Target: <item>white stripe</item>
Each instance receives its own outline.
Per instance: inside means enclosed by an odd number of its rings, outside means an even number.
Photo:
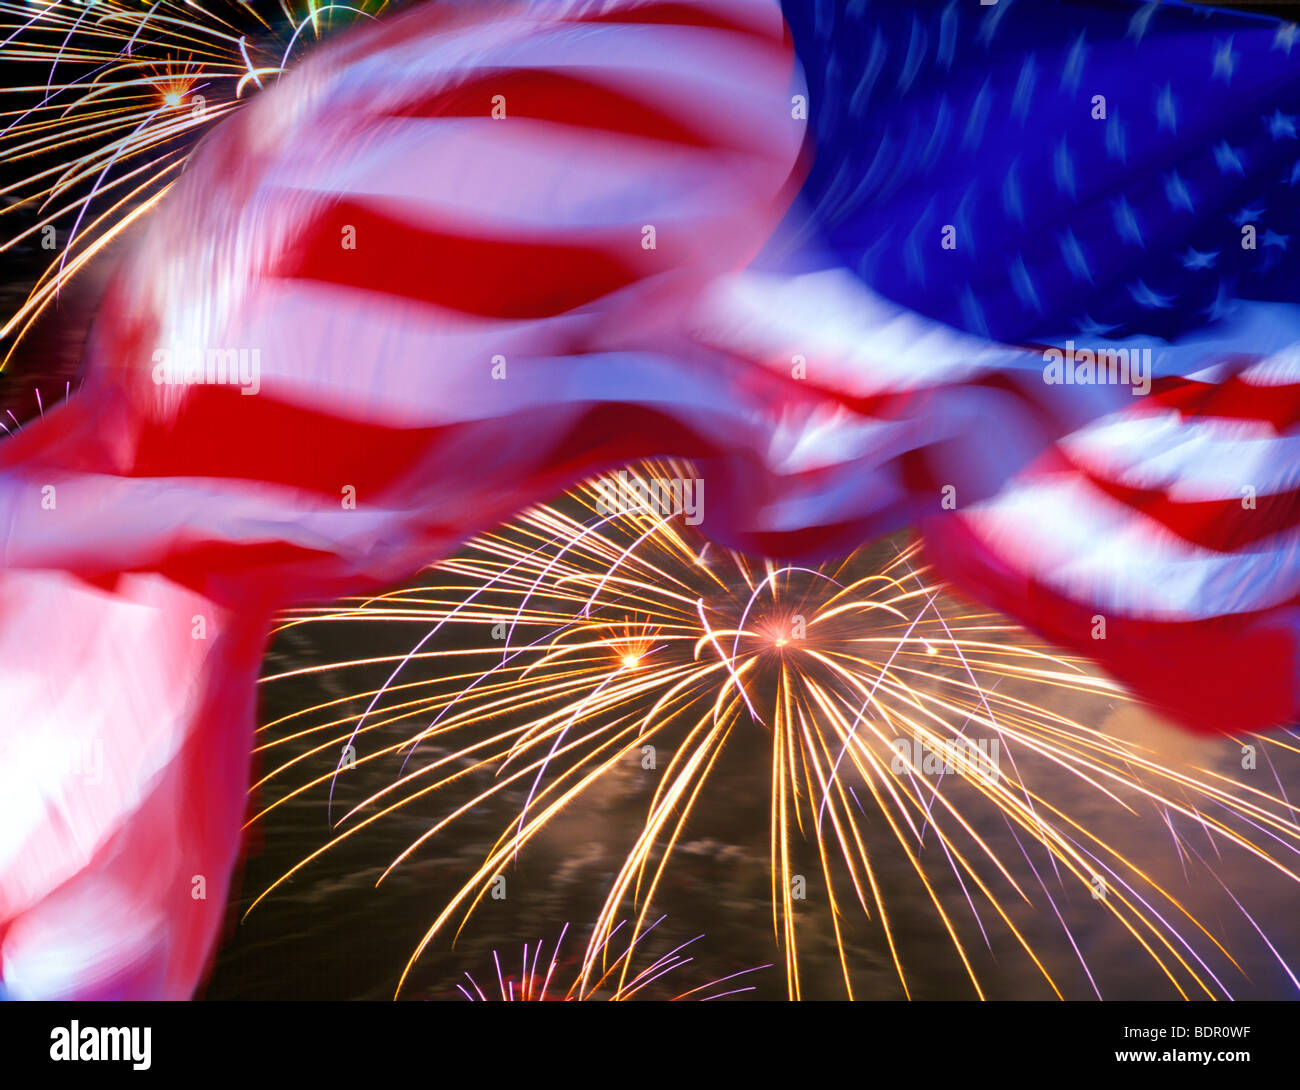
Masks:
[[[1288,531],[1252,545],[1251,550],[1227,555],[1197,547],[1107,496],[1076,475],[1054,475],[1013,483],[995,499],[973,507],[963,515],[970,527],[1002,561],[1070,598],[1097,608],[1098,612],[1165,620],[1189,620],[1265,609],[1285,602],[1300,592],[1300,572],[1286,559],[1300,549],[1300,532]]]
[[[1299,342],[1269,356],[1241,372],[1241,378],[1252,385],[1263,386],[1291,385],[1300,383],[1300,344]]]
[[[1260,496],[1294,490],[1300,486],[1300,436],[1277,437],[1270,426],[1257,422],[1210,418],[1185,419],[1173,410],[1159,413],[1139,412],[1106,418],[1063,439],[1060,445],[1081,468],[1131,488],[1163,490],[1173,501],[1190,502],[1241,499],[1247,486]]]
[[[750,271],[721,280],[702,302],[691,330],[699,340],[753,358],[789,375],[801,356],[810,383],[832,387],[854,398],[960,381],[1001,366],[1024,364],[1028,354],[957,331],[890,302],[872,292],[847,270],[833,269],[792,277]]]
[[[363,155],[322,162],[312,148],[289,148],[265,183],[313,192],[324,198],[343,195],[409,202],[403,209],[418,219],[422,206],[430,218],[443,224],[456,216],[473,220],[494,234],[524,231],[549,236],[568,229],[634,225],[637,245],[642,224],[676,223],[705,215],[716,217],[747,184],[771,188],[771,171],[744,168],[734,155],[693,149],[674,149],[664,144],[600,130],[585,130],[522,118],[501,122],[486,118],[404,119],[375,123]]]
[[[425,98],[438,87],[450,88],[490,70],[572,70],[690,123],[715,117],[727,140],[761,151],[802,141],[805,125],[791,117],[789,96],[803,86],[772,65],[773,49],[755,44],[746,36],[718,29],[646,24],[626,25],[610,24],[588,25],[543,21],[531,24],[520,21],[506,24],[488,23],[430,40],[418,38],[375,55],[360,58],[338,71],[330,94],[330,109],[351,113],[385,113],[414,98]],[[491,110],[490,91],[485,91],[484,112]]]
[[[667,412],[713,410],[721,421],[741,411],[742,397],[725,389],[712,353],[706,361],[691,358],[692,345],[664,343],[679,323],[682,290],[665,291],[676,269],[601,297],[600,305],[534,321],[480,319],[420,301],[304,279],[262,281],[256,298],[227,326],[222,343],[258,349],[260,389],[258,395],[341,417],[397,427],[420,427],[486,419],[500,414],[568,400],[610,400],[661,405]],[[186,387],[153,386],[153,374],[142,373],[137,380],[145,396],[165,407],[186,394]],[[768,422],[753,405],[755,434],[767,435]],[[497,357],[504,357],[506,380],[491,378]],[[581,355],[567,356],[576,344],[583,346]]]

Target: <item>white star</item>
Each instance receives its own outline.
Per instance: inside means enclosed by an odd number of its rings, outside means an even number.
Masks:
[[[1013,93],[1012,104],[1012,112],[1022,124],[1027,116],[1031,104],[1034,97],[1034,92],[1037,81],[1038,69],[1035,55],[1031,52],[1027,56],[1023,64]]]
[[[1034,285],[1033,279],[1029,272],[1021,255],[1017,255],[1017,260],[1009,267],[1013,286],[1019,299],[1027,306],[1032,306],[1038,313],[1043,313],[1043,308]]]
[[[977,41],[986,46],[990,45],[1001,21],[1010,5],[1006,4],[995,4],[983,16],[977,35]]]
[[[1234,73],[1237,56],[1232,47],[1233,37],[1230,36],[1226,41],[1220,42],[1216,40],[1213,63],[1212,79],[1223,75],[1224,83],[1229,83]]]
[[[1173,305],[1174,295],[1163,295],[1154,291],[1139,279],[1135,284],[1128,285],[1127,289],[1135,302],[1147,309],[1170,309]]]
[[[1165,194],[1171,208],[1181,208],[1189,212],[1195,213],[1194,204],[1189,190],[1185,183],[1176,170],[1169,175],[1165,177]]]
[[[1093,282],[1093,278],[1081,245],[1071,229],[1067,229],[1063,234],[1057,238],[1062,256],[1075,279],[1081,281]]]
[[[1167,83],[1165,87],[1160,93],[1157,99],[1156,111],[1160,129],[1168,128],[1172,132],[1176,132],[1177,121],[1176,116],[1176,105],[1171,85]]]
[[[1077,92],[1080,81],[1085,65],[1087,50],[1085,39],[1085,32],[1080,32],[1069,52],[1062,74],[1060,90],[1068,90],[1072,94]]]
[[[1018,158],[1013,160],[1007,169],[1002,188],[1002,198],[1004,213],[1009,217],[1013,217],[1023,225],[1025,221],[1022,193],[1017,173],[1018,163]]]
[[[961,307],[963,319],[969,329],[988,338],[989,334],[987,322],[982,307],[976,298],[969,283],[962,294]]]
[[[1300,27],[1293,23],[1281,25],[1276,32],[1272,47],[1274,49],[1283,48],[1289,57],[1296,38],[1297,31]]]
[[[1159,4],[1154,2],[1145,5],[1136,12],[1131,18],[1126,33],[1126,37],[1132,38],[1140,43]]]
[[[1117,112],[1107,122],[1105,135],[1108,158],[1114,159],[1126,165],[1126,129]]]
[[[1258,206],[1256,207],[1244,207],[1228,218],[1237,226],[1241,227],[1259,218],[1265,213],[1265,206]]]
[[[1274,141],[1284,138],[1297,139],[1297,133],[1296,125],[1297,115],[1285,115],[1279,109],[1275,109],[1274,114],[1263,119],[1269,127],[1270,133]]]
[[[1202,252],[1190,247],[1182,259],[1183,268],[1192,270],[1213,268],[1219,254],[1219,251],[1209,252]]]
[[[1225,174],[1230,171],[1239,175],[1244,175],[1244,170],[1239,154],[1239,149],[1233,149],[1225,139],[1213,148],[1213,153],[1220,173]]]
[[[1114,203],[1113,210],[1113,220],[1116,232],[1123,239],[1139,246],[1145,248],[1141,230],[1134,210],[1125,197],[1121,197],[1119,201]]]
[[[1220,281],[1215,298],[1207,309],[1202,312],[1209,320],[1216,321],[1229,315],[1236,309],[1227,291],[1223,281]]]
[[[1076,321],[1076,327],[1079,332],[1091,337],[1103,337],[1118,329],[1119,325],[1107,325],[1095,321],[1085,312],[1083,318]]]
[[[1073,199],[1077,199],[1074,166],[1067,140],[1063,137],[1054,154],[1054,174],[1055,182],[1059,192],[1067,194]]]

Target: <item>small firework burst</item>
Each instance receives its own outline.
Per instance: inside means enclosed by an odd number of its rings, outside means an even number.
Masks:
[[[1073,897],[1106,915],[1179,995],[1231,996],[1222,968],[1241,969],[1220,938],[1136,858],[1120,829],[1167,828],[1184,867],[1209,867],[1191,835],[1207,837],[1214,852],[1239,850],[1293,883],[1300,838],[1296,809],[1285,797],[1185,761],[1167,760],[1146,744],[1090,727],[1126,701],[1124,692],[1081,660],[1061,656],[1005,619],[961,603],[930,576],[914,544],[882,543],[816,569],[760,562],[709,545],[678,517],[646,510],[602,515],[599,490],[591,484],[471,542],[420,586],[286,616],[281,626],[413,625],[423,633],[405,653],[313,665],[264,678],[270,686],[314,671],[340,679],[376,667],[387,680],[265,724],[261,752],[294,749],[257,786],[278,788],[294,770],[313,770],[258,814],[315,789],[332,802],[338,752],[361,744],[356,763],[392,762],[384,787],[333,813],[332,838],[280,878],[282,882],[336,845],[466,779],[478,785],[390,861],[384,877],[472,811],[496,804],[505,818],[497,842],[436,916],[402,972],[399,991],[424,948],[460,915],[462,923],[530,842],[598,785],[615,783],[656,747],[667,759],[654,772],[643,818],[622,853],[588,949],[598,950],[631,904],[642,927],[689,823],[707,825],[710,792],[728,791],[725,752],[764,756],[773,924],[791,997],[800,997],[799,932],[810,921],[799,883],[815,875],[847,995],[856,994],[845,928],[853,907],[877,928],[904,994],[910,994],[908,966],[878,863],[887,851],[901,857],[977,997],[985,994],[969,948],[1000,932],[1059,997],[1064,993],[1023,927],[1024,913],[1059,922],[1059,951],[1076,960],[1088,994],[1102,994],[1066,916]],[[1270,760],[1296,757],[1295,739],[1286,734],[1245,738]],[[651,478],[690,478],[691,467],[672,464],[644,469]],[[996,849],[995,829],[1016,854]]]
[[[38,385],[20,393],[12,389],[0,390],[0,433],[6,436],[14,434],[30,420],[44,416],[46,409],[72,393],[72,380],[65,380],[61,387],[56,387],[53,391]]]
[[[661,917],[633,936],[620,948],[626,921],[620,921],[598,942],[590,945],[581,959],[562,961],[561,953],[569,927],[566,923],[547,958],[545,943],[525,944],[517,970],[502,963],[499,951],[493,951],[496,988],[485,991],[469,972],[464,973],[469,985],[457,984],[457,990],[470,1001],[499,1001],[600,1000],[613,1002],[647,998],[671,1001],[693,1000],[708,1001],[755,990],[745,979],[772,966],[762,965],[739,971],[678,992],[676,984],[665,990],[664,982],[676,980],[676,974],[695,960],[688,950],[704,936],[699,935],[655,957],[643,957],[646,939],[666,917]]]

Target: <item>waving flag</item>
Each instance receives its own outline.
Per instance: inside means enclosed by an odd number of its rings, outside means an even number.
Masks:
[[[1267,20],[1130,4],[877,6],[810,2],[786,13],[758,0],[597,1],[492,7],[429,5],[330,45],[215,132],[197,152],[102,305],[80,393],[0,447],[1,655],[0,979],[14,996],[186,997],[200,979],[220,924],[243,811],[259,659],[276,609],[394,583],[522,507],[601,470],[654,454],[694,458],[709,485],[702,529],[721,544],[765,555],[814,559],[914,523],[955,585],[1087,655],[1189,725],[1227,731],[1286,722],[1297,710],[1294,421],[1300,372],[1291,234],[1298,174],[1290,32]],[[103,743],[102,782],[87,792],[84,755]]]
[[[932,519],[928,498],[920,511],[932,561],[959,586],[1084,655],[1186,724],[1220,730],[1293,722],[1297,714],[1300,472],[1294,453],[1300,373],[1300,200],[1298,27],[1268,18],[1176,3],[997,4],[977,11],[958,3],[885,6],[850,3],[789,5],[788,13],[811,85],[817,149],[805,194],[828,247],[867,284],[918,315],[1004,343],[1104,352],[1150,350],[1152,388],[1135,397],[1125,386],[1047,385],[1041,352],[1036,380],[1010,393],[1005,373],[958,401],[983,419],[941,479],[957,485],[962,467],[985,466],[977,497],[959,488],[956,517]],[[1022,461],[1042,428],[1059,440]]]

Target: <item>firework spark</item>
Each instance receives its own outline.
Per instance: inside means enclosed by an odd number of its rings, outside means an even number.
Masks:
[[[564,990],[559,986],[557,972],[563,973],[560,957],[569,924],[564,925],[547,962],[543,962],[545,942],[524,945],[517,975],[510,967],[503,967],[499,952],[493,950],[496,990],[486,992],[469,972],[464,973],[469,985],[457,984],[458,991],[470,1001],[489,1001],[489,997],[505,1001],[589,1000],[628,1001],[640,997],[670,974],[682,969],[694,960],[686,951],[704,936],[698,936],[680,944],[628,975],[628,968],[644,948],[647,937],[666,918],[662,916],[628,941],[618,954],[614,953],[626,921],[620,921],[599,941],[590,946],[570,984]],[[691,1000],[707,1001],[755,990],[753,986],[741,983],[741,979],[771,966],[763,965],[737,972],[662,998],[672,1001]]]
[[[22,406],[22,417],[15,413],[12,408],[7,407],[0,411],[0,430],[5,436],[15,434],[28,420],[44,415],[48,396],[43,397],[41,387],[36,386],[31,389],[31,398],[30,403]],[[69,397],[71,393],[71,380],[66,380],[62,390],[56,390],[52,400]]]
[[[335,813],[331,838],[264,892],[262,897],[332,847],[466,777],[476,784],[472,798],[435,821],[388,865],[380,881],[467,813],[493,802],[508,816],[494,847],[433,920],[400,976],[399,992],[424,948],[459,916],[461,927],[496,879],[556,816],[654,751],[670,755],[656,777],[644,818],[606,895],[583,969],[583,988],[593,981],[592,954],[606,942],[629,902],[641,929],[688,822],[706,820],[699,799],[724,789],[723,746],[767,753],[772,923],[791,997],[800,997],[800,853],[806,845],[822,887],[845,993],[856,994],[844,926],[851,906],[878,928],[904,993],[910,995],[907,964],[876,861],[885,847],[901,853],[977,996],[985,994],[968,947],[1000,929],[1060,997],[1061,989],[1016,917],[1026,911],[1056,920],[1093,993],[1102,994],[1066,918],[1072,893],[1109,915],[1180,995],[1231,996],[1221,965],[1240,966],[1210,927],[1129,855],[1126,837],[1106,834],[1095,817],[1100,806],[1120,822],[1158,822],[1172,834],[1181,861],[1197,865],[1191,833],[1250,856],[1297,882],[1298,812],[1285,797],[1190,764],[1165,760],[1150,747],[1087,727],[1061,710],[1082,700],[1099,719],[1125,695],[1081,661],[1060,656],[1000,617],[958,603],[930,578],[913,545],[872,547],[816,569],[761,563],[708,545],[680,519],[645,511],[602,516],[597,491],[590,485],[478,538],[436,569],[429,584],[289,615],[281,627],[413,624],[424,633],[407,653],[314,665],[264,678],[269,686],[309,673],[380,669],[387,682],[285,716],[262,727],[264,755],[295,747],[257,786],[278,786],[302,766],[313,771],[254,818],[311,789],[332,798],[339,747],[368,749],[355,763],[389,761],[394,773],[382,789]],[[1248,739],[1269,760],[1300,752],[1286,733]],[[1009,831],[1021,858],[1003,858],[990,840],[991,825]],[[687,465],[645,468],[654,478],[690,477]]]
[[[197,137],[235,110],[249,93],[271,84],[313,42],[334,29],[379,16],[391,0],[359,0],[355,3],[280,0],[280,12],[271,18],[241,0],[96,0],[55,0],[37,5],[0,1],[0,61],[20,75],[5,86],[6,106],[0,113],[0,157],[17,168],[0,189],[0,252],[37,244],[53,254],[25,300],[0,326],[0,338],[12,337],[1,367],[26,331],[69,281],[109,244],[160,201],[181,172]]]

